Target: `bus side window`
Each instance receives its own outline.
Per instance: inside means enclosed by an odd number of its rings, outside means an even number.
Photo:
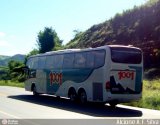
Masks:
[[[47,56],[46,59],[46,66],[45,64],[46,68],[45,66],[46,69],[50,69],[54,68],[54,64],[53,66],[55,60],[54,55],[50,56]]]
[[[63,64],[63,55],[55,55],[55,65],[54,63],[55,66],[54,67],[58,69],[61,69]]]
[[[93,51],[89,51],[91,52],[86,52],[86,57],[87,59],[86,64],[86,68],[93,68],[94,66],[94,55]]]
[[[38,60],[38,69],[44,69],[45,67],[46,57],[39,57]]]
[[[36,69],[38,68],[38,57],[34,57],[36,58],[33,58],[32,64],[33,62],[33,67],[31,68]]]
[[[74,54],[70,53],[72,54],[64,54],[63,64],[63,68],[73,68],[74,67],[73,62],[74,64]]]
[[[76,53],[75,56],[75,65],[74,63],[75,68],[85,68],[86,66],[86,54],[84,53]]]
[[[97,50],[99,51],[94,51],[95,61],[94,59],[95,63],[94,67],[97,68],[102,67],[104,65],[105,61],[105,51],[103,50]]]

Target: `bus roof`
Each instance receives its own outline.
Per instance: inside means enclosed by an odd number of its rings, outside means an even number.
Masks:
[[[123,45],[107,45],[112,48],[115,47],[116,48],[120,47],[125,48],[130,48],[139,49],[140,51],[140,48],[136,47],[135,47],[132,45],[127,45],[129,46]]]
[[[90,48],[78,49],[67,49],[55,51],[52,51],[41,54],[34,55],[28,58],[40,56],[45,56],[55,54],[62,54],[66,53],[79,52],[87,51],[96,50],[109,48],[112,47],[110,48],[114,47],[118,47],[131,48],[140,49],[136,47],[134,47],[131,45],[126,46],[124,45],[107,45],[98,47],[94,48]]]

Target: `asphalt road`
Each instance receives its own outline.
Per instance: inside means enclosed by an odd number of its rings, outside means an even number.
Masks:
[[[55,97],[46,95],[42,95],[38,97],[34,97],[31,92],[27,92],[22,88],[0,86],[0,119],[9,119],[7,118],[14,119],[122,119],[120,118],[132,119],[136,118],[137,119],[160,119],[160,111],[152,110],[148,109],[138,108],[128,106],[118,105],[115,109],[109,108],[111,107],[107,105],[103,106],[98,106],[91,104],[86,106],[82,106],[79,104],[75,104],[71,102],[67,99],[61,98],[59,99]]]

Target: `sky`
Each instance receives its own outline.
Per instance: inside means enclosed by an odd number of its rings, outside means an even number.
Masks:
[[[60,39],[63,40],[63,44],[65,44],[71,40],[74,36],[74,30],[84,31],[88,29],[92,26],[103,22],[110,19],[110,18],[115,16],[116,13],[122,13],[124,10],[131,9],[136,5],[137,6],[143,4],[148,0],[0,0],[0,55],[7,55],[11,56],[17,54],[28,54],[32,50],[37,47],[36,43],[38,32],[42,30],[46,27],[52,27],[57,33]]]

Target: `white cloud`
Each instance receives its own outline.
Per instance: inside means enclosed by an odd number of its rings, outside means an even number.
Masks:
[[[0,32],[0,37],[4,37],[6,34],[4,32]]]

